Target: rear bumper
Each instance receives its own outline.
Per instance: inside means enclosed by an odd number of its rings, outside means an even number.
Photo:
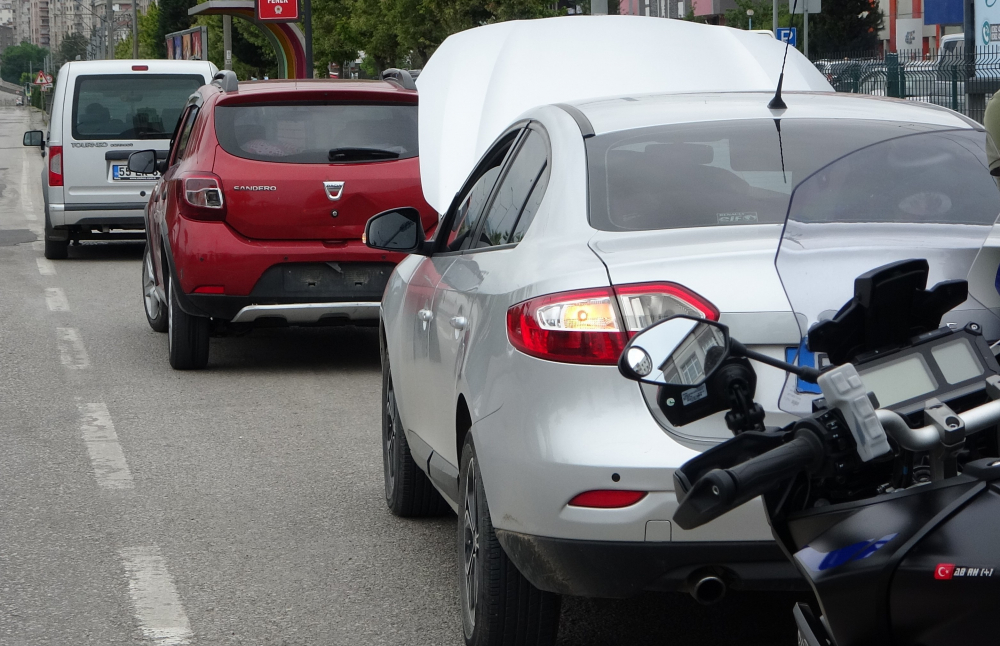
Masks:
[[[379,317],[380,302],[335,302],[321,301],[299,302],[288,299],[270,299],[284,302],[261,304],[254,297],[204,294],[184,294],[179,299],[182,309],[193,315],[210,317],[235,323],[267,325],[286,325],[343,324],[357,322],[376,322]]]
[[[776,543],[771,541],[662,543],[586,541],[541,537],[497,529],[496,533],[506,553],[530,582],[540,589],[561,594],[603,598],[627,598],[646,591],[670,591],[685,590],[704,573],[719,576],[732,588],[738,590],[807,591],[807,584]]]
[[[52,203],[48,205],[50,222],[53,228],[78,226],[99,228],[105,226],[116,229],[141,230],[145,228],[144,214],[145,202],[128,203],[95,203],[91,204],[71,203]]]

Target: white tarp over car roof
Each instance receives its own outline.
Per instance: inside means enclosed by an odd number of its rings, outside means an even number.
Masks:
[[[535,106],[605,97],[644,94],[726,91],[773,91],[778,81],[785,44],[757,33],[678,20],[630,16],[575,16],[536,20],[503,22],[461,32],[448,37],[431,57],[416,81],[420,95],[419,132],[420,168],[424,197],[442,214],[486,148],[519,116]],[[783,89],[805,91],[834,91],[823,75],[796,48],[789,49]]]

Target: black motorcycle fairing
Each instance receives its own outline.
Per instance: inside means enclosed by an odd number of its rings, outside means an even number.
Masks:
[[[859,501],[789,513],[774,509],[777,496],[772,493],[764,498],[775,537],[791,558],[812,588],[838,646],[857,646],[907,643],[892,641],[894,626],[889,610],[890,586],[896,569],[913,547],[986,488],[978,478],[961,476],[946,481]]]
[[[826,353],[831,363],[839,365],[867,352],[903,346],[913,337],[938,329],[944,314],[964,302],[969,294],[966,280],[950,280],[939,283],[930,289],[926,289],[929,267],[927,259],[910,259],[895,262],[871,270],[855,278],[855,297],[842,307],[833,318],[816,324],[808,333],[808,346],[811,351]]]

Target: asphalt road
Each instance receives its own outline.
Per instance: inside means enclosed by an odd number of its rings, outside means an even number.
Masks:
[[[380,373],[377,338],[370,329],[260,330],[239,338],[213,339],[208,371],[181,373],[168,367],[166,337],[149,329],[141,308],[140,243],[88,243],[71,248],[68,261],[45,262],[40,241],[44,218],[39,181],[43,161],[37,150],[20,147],[22,131],[43,125],[40,113],[2,106],[0,118],[0,646],[164,644],[183,645],[461,645],[454,517],[415,522],[390,516],[383,501],[379,408]],[[792,645],[791,595],[733,595],[709,609],[680,594],[653,594],[626,601],[566,599],[562,615],[561,646],[753,644]]]

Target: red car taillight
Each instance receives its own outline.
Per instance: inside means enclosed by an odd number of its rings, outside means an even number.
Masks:
[[[644,283],[605,288],[566,292],[538,297],[512,306],[507,313],[508,338],[516,349],[531,356],[557,362],[597,365],[616,365],[630,335],[662,319],[679,314],[687,314],[718,321],[719,312],[710,302],[682,286],[671,283]]]
[[[63,171],[62,156],[63,146],[50,146],[48,150],[48,182],[49,186],[63,186]]]
[[[226,216],[226,207],[220,177],[210,173],[200,173],[196,174],[187,174],[178,179],[176,184],[180,193],[177,197],[177,201],[179,213],[184,217],[195,220],[208,221],[224,220]]]

